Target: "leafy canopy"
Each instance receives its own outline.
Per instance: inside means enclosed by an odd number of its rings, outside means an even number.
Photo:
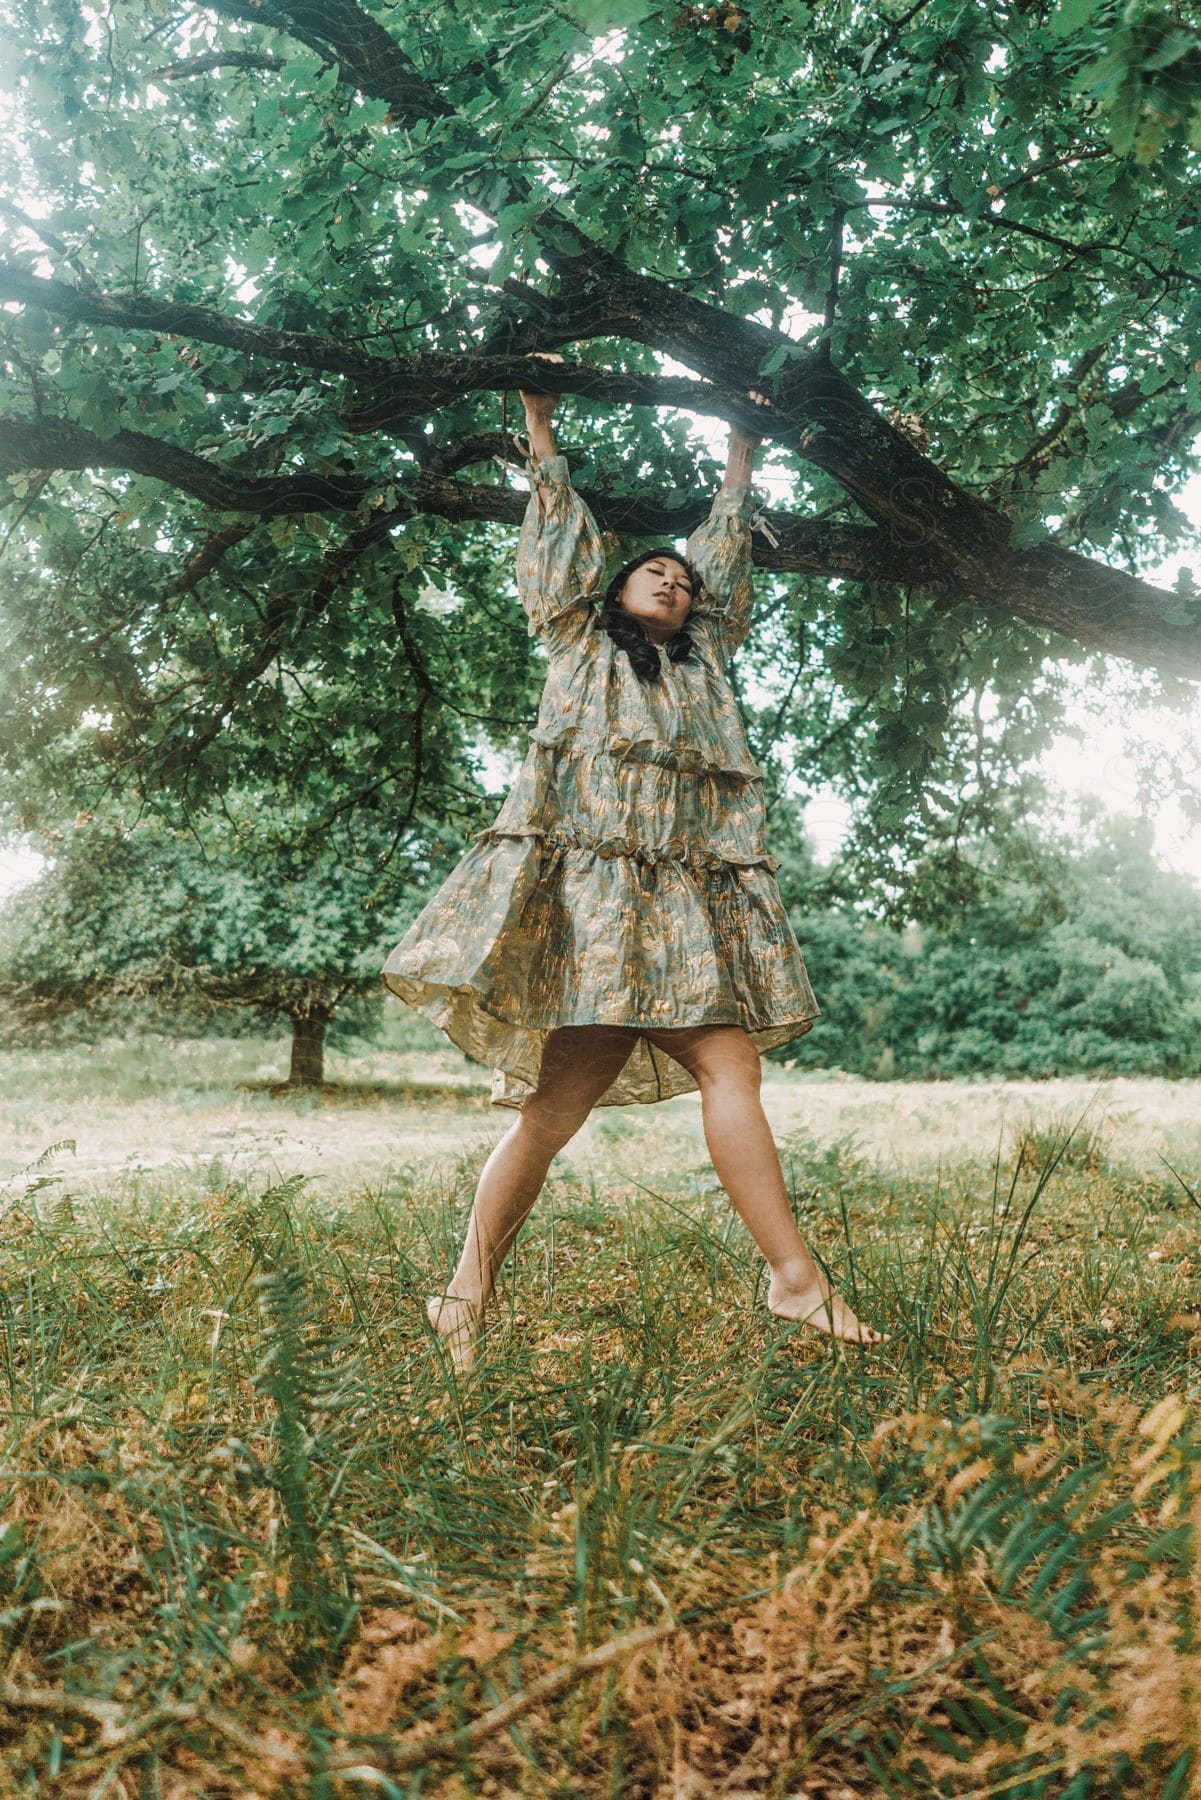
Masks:
[[[7,783],[23,818],[63,810],[92,781],[186,809],[256,778],[289,785],[316,831],[338,806],[376,805],[428,846],[444,819],[465,831],[485,821],[472,746],[520,746],[543,673],[509,580],[522,489],[512,483],[514,392],[531,348],[565,346],[561,437],[579,482],[617,542],[692,523],[719,473],[694,418],[735,420],[751,379],[774,395],[777,425],[765,453],[780,551],[757,539],[763,608],[742,667],[758,681],[747,718],[777,797],[789,773],[839,786],[860,805],[853,880],[903,889],[922,854],[1020,810],[1014,776],[1055,724],[1061,695],[1051,656],[1129,657],[1152,692],[1183,700],[1201,659],[1195,589],[1165,595],[1135,577],[1179,542],[1185,523],[1171,496],[1197,462],[1201,232],[1195,30],[1162,8],[1086,0],[980,8],[945,0],[904,8],[768,0],[692,5],[633,0],[358,7],[347,0],[232,0],[184,14],[151,0],[2,0],[17,146],[0,204],[0,412],[10,528],[0,597],[6,632]],[[462,597],[453,616],[426,610],[430,587]]]

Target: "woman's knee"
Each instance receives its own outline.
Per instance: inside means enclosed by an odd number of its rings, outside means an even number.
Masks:
[[[583,1125],[591,1108],[584,1106],[565,1104],[562,1100],[536,1091],[524,1100],[519,1109],[521,1128],[527,1139],[552,1156],[568,1142]]]

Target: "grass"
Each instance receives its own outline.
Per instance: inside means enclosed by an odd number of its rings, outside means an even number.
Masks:
[[[1179,1797],[1198,1794],[1201,1459],[1194,1425],[1201,1200],[1189,1166],[1132,1171],[1090,1121],[1085,1087],[1062,1130],[1031,1117],[991,1164],[969,1159],[931,1179],[875,1167],[848,1137],[824,1143],[803,1126],[781,1134],[781,1150],[801,1230],[857,1306],[894,1336],[881,1352],[848,1351],[766,1314],[764,1268],[703,1159],[631,1141],[632,1178],[556,1171],[508,1266],[479,1375],[456,1383],[425,1326],[421,1302],[451,1267],[488,1139],[452,1148],[433,1171],[418,1160],[335,1196],[301,1172],[273,1181],[231,1179],[224,1165],[75,1186],[62,1147],[7,1183],[0,1262],[0,1614],[6,1791],[74,1795],[770,1796],[785,1800],[870,1796]],[[92,1068],[79,1076],[118,1115]],[[123,1104],[150,1106],[150,1079]]]

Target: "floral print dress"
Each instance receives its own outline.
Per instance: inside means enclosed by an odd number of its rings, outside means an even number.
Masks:
[[[469,1057],[494,1068],[491,1103],[518,1107],[536,1086],[545,1034],[555,1026],[597,1024],[666,1029],[720,1023],[742,1025],[761,1052],[800,1036],[820,1013],[764,841],[763,778],[750,752],[726,665],[749,631],[752,604],[750,490],[722,489],[685,550],[704,583],[684,623],[693,643],[689,660],[673,664],[660,646],[661,680],[645,685],[595,618],[604,583],[605,549],[595,519],[570,483],[564,456],[529,462],[530,479],[544,488],[545,512],[532,485],[518,545],[516,571],[521,602],[550,659],[546,682],[525,760],[493,824],[479,834],[388,957],[381,975],[388,988],[434,1023]],[[697,1088],[696,1080],[661,1047],[640,1036],[599,1105],[653,1102]]]

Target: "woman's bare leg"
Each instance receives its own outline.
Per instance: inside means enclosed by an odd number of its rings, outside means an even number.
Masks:
[[[693,1074],[700,1088],[704,1131],[715,1173],[771,1268],[768,1303],[771,1312],[852,1342],[877,1343],[886,1335],[858,1319],[847,1303],[834,1292],[805,1246],[793,1219],[778,1154],[760,1099],[761,1058],[743,1027],[714,1025],[685,1029],[649,1030],[643,1033]]]
[[[552,1159],[585,1122],[594,1105],[621,1070],[639,1033],[631,1027],[592,1025],[551,1029],[544,1042],[538,1086],[522,1105],[515,1122],[494,1147],[481,1171],[468,1230],[457,1267],[444,1296],[432,1295],[426,1305],[430,1320],[442,1334],[457,1368],[464,1371],[473,1361],[475,1336],[505,1258],[545,1182]]]

